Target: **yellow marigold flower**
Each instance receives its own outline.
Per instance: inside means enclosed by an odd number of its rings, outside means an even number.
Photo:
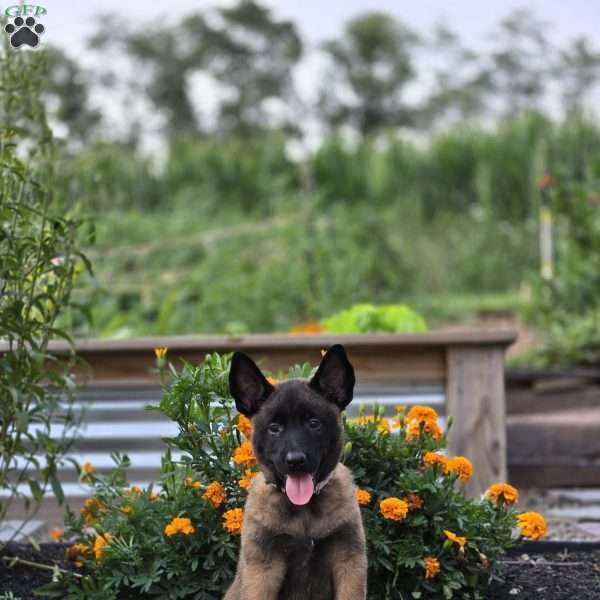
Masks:
[[[154,348],[154,352],[157,359],[164,359],[167,353],[168,349],[167,347],[156,347],[158,348]]]
[[[321,349],[320,352],[320,354],[322,358],[327,354],[327,350],[323,349]]]
[[[405,519],[408,513],[408,504],[404,501],[395,497],[390,497],[380,501],[380,510],[385,519],[399,521]]]
[[[150,496],[150,500],[152,501],[156,501],[160,500],[160,496],[159,494],[155,492],[151,492]]]
[[[438,421],[418,421],[413,419],[408,421],[406,439],[410,441],[418,437],[421,433],[421,425],[422,427],[423,433],[429,434],[433,439],[437,440],[442,437],[443,433],[437,422]]]
[[[184,486],[187,487],[195,489],[199,489],[201,486],[200,482],[196,481],[195,481],[190,477],[188,477],[184,479]]]
[[[193,534],[195,530],[189,518],[176,517],[165,527],[164,532],[166,535],[170,537],[180,533],[187,535]]]
[[[384,417],[382,417],[379,421],[377,427],[378,431],[381,433],[390,433],[391,429],[390,423],[388,419]]]
[[[416,510],[421,509],[423,505],[423,501],[418,495],[414,494],[409,494],[405,499],[408,505],[409,510]]]
[[[449,540],[457,544],[462,548],[463,548],[467,541],[465,537],[458,536],[452,532],[448,530],[444,530],[444,533]]]
[[[429,466],[439,465],[445,470],[446,465],[448,460],[446,456],[435,452],[427,452],[423,458],[425,464]]]
[[[365,415],[350,419],[347,421],[351,424],[361,426],[365,426],[371,423],[375,423],[375,416],[373,415]]]
[[[240,414],[238,418],[237,427],[240,432],[248,439],[250,439],[252,428],[251,420],[244,415]]]
[[[94,545],[94,554],[97,561],[101,560],[103,555],[103,547],[114,537],[109,533],[104,533],[106,534],[97,536]]]
[[[461,456],[455,456],[447,461],[445,469],[445,473],[456,473],[458,476],[458,478],[464,481],[468,481],[472,475],[473,469],[471,462],[465,457]]]
[[[254,455],[253,449],[250,441],[244,441],[240,446],[235,449],[233,459],[235,464],[239,464],[247,466],[252,466],[256,463],[256,459]]]
[[[272,385],[277,385],[279,382],[279,380],[270,376],[266,377],[267,381]]]
[[[81,509],[82,516],[84,517],[84,521],[86,526],[90,526],[94,524],[101,513],[106,511],[107,507],[101,501],[94,497],[85,500],[84,505]]]
[[[89,475],[95,471],[95,467],[89,462],[85,462],[82,466],[81,470],[84,475]]]
[[[536,512],[526,512],[518,515],[517,519],[519,523],[517,523],[523,537],[529,538],[535,540],[544,537],[546,530],[546,523],[544,517],[540,514]]]
[[[370,503],[372,498],[370,493],[368,491],[361,489],[357,489],[356,494],[358,504],[363,506],[368,504]]]
[[[132,507],[128,505],[125,505],[120,508],[120,511],[126,514],[130,514],[132,511]]]
[[[426,579],[434,578],[438,574],[440,570],[440,562],[435,558],[430,556],[424,558],[425,568],[426,574],[425,575]]]
[[[498,501],[502,500],[504,503],[509,505],[517,503],[519,498],[519,491],[514,487],[505,483],[498,483],[490,486],[485,493],[485,495]]]
[[[56,527],[52,528],[50,532],[50,536],[53,540],[58,541],[62,539],[64,535],[64,530],[60,528]]]
[[[406,406],[404,405],[395,405],[394,410],[395,408],[396,413],[400,414],[404,414],[406,410]]]
[[[245,489],[249,489],[252,479],[258,474],[250,468],[245,469],[243,478],[239,480],[239,484],[241,488]]]
[[[226,500],[225,491],[221,483],[217,481],[213,481],[212,483],[208,485],[206,490],[204,494],[203,493],[203,498],[209,501],[213,506],[218,507]]]
[[[241,533],[243,525],[243,515],[244,517],[243,509],[239,508],[227,510],[223,515],[223,526],[226,530],[235,535],[239,535]]]
[[[143,490],[138,486],[134,486],[136,485],[133,486],[132,485],[128,491],[128,493],[131,495],[140,496],[143,494]]]
[[[433,408],[425,406],[420,405],[416,405],[411,408],[406,416],[407,421],[415,420],[419,423],[437,422],[438,414]]]

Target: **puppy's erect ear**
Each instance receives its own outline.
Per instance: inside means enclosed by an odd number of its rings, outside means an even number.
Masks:
[[[257,413],[261,404],[270,394],[274,388],[267,380],[252,359],[242,352],[236,352],[233,354],[229,376],[229,383],[230,391],[235,401],[237,410],[245,416],[250,417]]]
[[[322,360],[314,376],[310,382],[310,386],[323,395],[329,400],[337,405],[341,411],[352,401],[355,381],[354,369],[348,359],[343,346],[338,344],[331,347]]]

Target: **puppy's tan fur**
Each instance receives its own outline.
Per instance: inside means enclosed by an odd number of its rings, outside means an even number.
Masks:
[[[246,503],[240,555],[235,579],[224,600],[363,600],[366,595],[366,572],[367,566],[363,526],[356,498],[356,490],[349,469],[338,463],[330,480],[319,495],[315,495],[308,505],[299,507],[291,504],[282,492],[273,485],[267,484],[262,473],[254,477]]]

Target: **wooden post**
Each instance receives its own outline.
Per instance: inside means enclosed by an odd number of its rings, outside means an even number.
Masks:
[[[473,474],[470,480],[464,487],[466,494],[471,497],[477,496],[486,490],[492,483],[505,482],[507,477],[506,458],[505,402],[504,387],[504,349],[490,346],[470,347],[449,346],[447,354],[447,414],[454,419],[448,438],[448,450],[450,455],[460,455],[469,458],[473,464]]]

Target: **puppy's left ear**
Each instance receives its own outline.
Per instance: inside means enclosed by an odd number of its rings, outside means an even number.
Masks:
[[[354,369],[348,359],[343,346],[338,344],[331,347],[324,356],[315,374],[309,384],[313,389],[325,396],[325,398],[337,405],[341,411],[352,401],[355,381]]]

